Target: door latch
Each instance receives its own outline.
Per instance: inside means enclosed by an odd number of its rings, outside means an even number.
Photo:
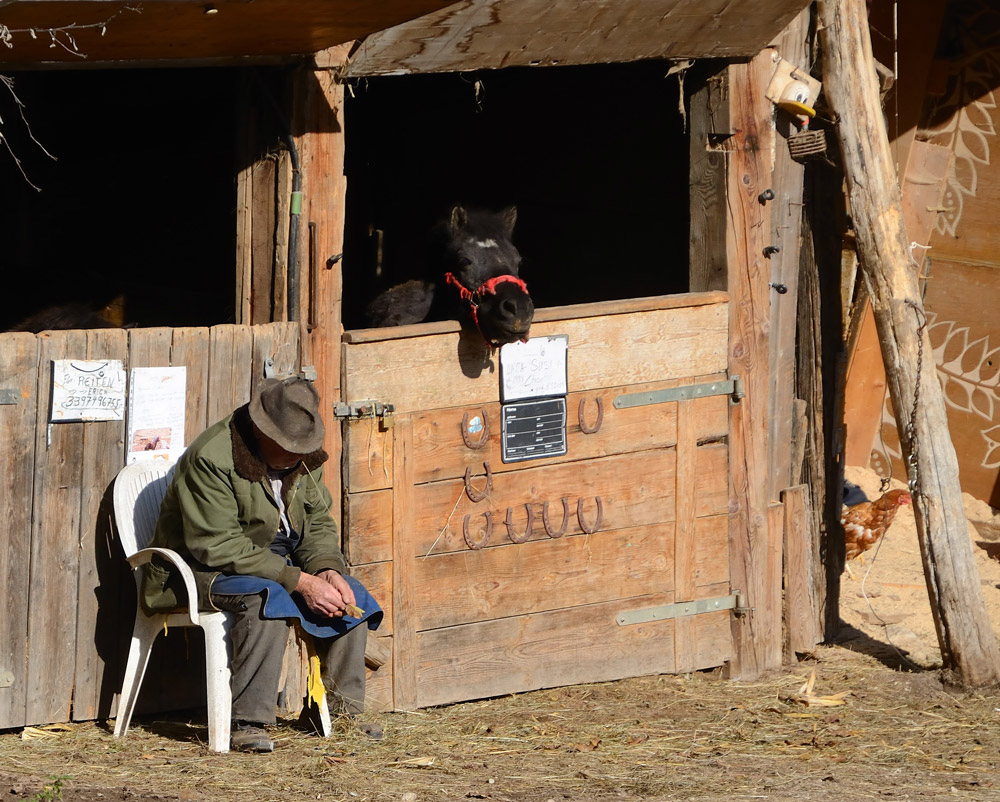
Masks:
[[[385,403],[378,401],[363,401],[354,403],[348,403],[338,402],[334,404],[334,416],[341,420],[361,420],[365,419],[378,420],[380,430],[384,431],[393,427],[395,409],[393,404]]]

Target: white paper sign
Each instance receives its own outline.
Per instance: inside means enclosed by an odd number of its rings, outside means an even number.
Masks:
[[[504,345],[500,350],[501,400],[506,401],[567,394],[567,369],[568,335],[556,335],[544,337],[534,337],[526,342],[516,342]]]
[[[126,384],[122,360],[53,360],[53,382],[50,421],[93,421],[124,420]]]
[[[184,438],[186,395],[186,366],[174,367],[134,368],[131,372],[129,396],[129,425],[126,463],[131,464],[140,460],[159,458],[177,459],[184,450]]]

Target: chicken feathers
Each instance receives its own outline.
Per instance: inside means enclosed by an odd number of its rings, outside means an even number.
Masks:
[[[906,490],[889,490],[875,501],[867,501],[843,508],[841,522],[845,534],[846,560],[853,559],[876,544],[891,524],[899,507],[911,503],[911,496]]]

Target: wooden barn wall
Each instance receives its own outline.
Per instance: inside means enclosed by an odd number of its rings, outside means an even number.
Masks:
[[[0,615],[0,728],[113,716],[135,609],[134,585],[111,528],[110,488],[117,471],[123,466],[127,421],[49,423],[52,359],[118,359],[126,367],[187,366],[186,444],[208,425],[248,400],[270,358],[278,372],[293,372],[299,368],[298,326],[278,323],[261,326],[226,325],[204,328],[62,331],[0,334],[0,389],[13,391],[13,403],[0,404],[0,511],[6,524],[0,549],[0,579],[5,590]],[[147,711],[196,706],[204,697],[198,637],[181,633],[160,640],[144,685],[143,706]]]
[[[998,114],[995,94],[1000,83],[1000,9],[978,0],[948,3],[947,15],[939,12],[930,18],[941,26],[923,32],[924,50],[911,47],[909,60],[901,64],[902,81],[915,72],[923,81],[912,115],[919,114],[920,126],[908,132],[906,119],[899,120],[898,150],[907,160],[901,167],[904,205],[909,191],[935,180],[939,193],[916,204],[937,212],[923,227],[908,220],[915,268],[920,265],[925,282],[925,306],[932,353],[925,355],[925,365],[933,364],[944,390],[950,432],[959,457],[962,491],[1000,507],[1000,328],[989,311],[1000,302],[1000,232],[995,223],[1000,200],[1000,160],[996,159]],[[882,391],[884,384],[880,355],[873,354],[874,365],[855,383],[865,382],[879,401],[872,407],[847,407],[848,439],[853,427],[862,429],[860,444],[849,441],[848,464],[869,465],[881,474],[906,479],[896,428],[898,417]],[[939,41],[945,45],[930,59],[925,52]]]

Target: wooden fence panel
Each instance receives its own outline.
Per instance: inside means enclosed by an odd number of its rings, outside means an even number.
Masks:
[[[121,359],[127,368],[187,366],[186,445],[209,424],[248,399],[253,382],[262,379],[264,359],[273,358],[278,374],[296,371],[299,359],[299,328],[286,323],[261,326],[222,326],[213,328],[71,331],[0,335],[0,390],[12,390],[14,403],[0,404],[0,436],[5,444],[0,453],[0,512],[4,517],[7,543],[0,543],[0,576],[5,592],[0,608],[0,729],[113,716],[135,607],[134,584],[113,536],[109,492],[115,476],[124,463],[127,421],[49,422],[53,359]],[[204,699],[201,639],[178,633],[160,640],[152,659],[138,710],[148,712],[196,706]]]
[[[27,666],[25,646],[28,623],[28,593],[33,480],[35,451],[34,447],[38,384],[38,339],[32,334],[4,334],[0,355],[0,389],[13,392],[13,402],[0,405],[0,513],[3,517],[6,542],[0,543],[0,583],[4,589],[0,601],[0,729],[21,726],[25,723]]]

